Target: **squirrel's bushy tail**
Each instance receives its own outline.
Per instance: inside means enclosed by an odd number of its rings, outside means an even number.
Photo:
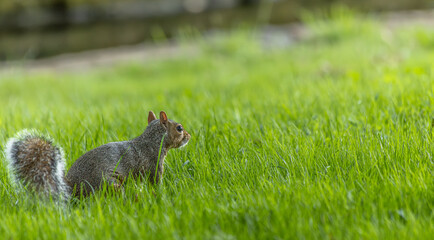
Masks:
[[[27,188],[42,194],[65,198],[69,197],[68,187],[64,179],[65,163],[63,149],[56,145],[50,137],[43,135],[34,130],[22,130],[13,138],[9,139],[5,148],[6,158],[10,172],[14,182],[20,184],[24,184]]]

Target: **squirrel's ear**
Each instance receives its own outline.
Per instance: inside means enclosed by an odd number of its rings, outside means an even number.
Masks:
[[[162,124],[166,124],[168,120],[166,113],[163,111],[161,111],[160,114],[160,121]]]
[[[157,119],[155,114],[151,111],[149,111],[148,120],[148,124],[154,120],[156,120]]]

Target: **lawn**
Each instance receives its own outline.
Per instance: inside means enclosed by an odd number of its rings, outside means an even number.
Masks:
[[[23,191],[14,191],[1,154],[0,159],[0,233],[2,239],[245,239],[344,239],[427,239],[434,235],[434,182],[433,173],[434,135],[432,121],[434,114],[434,31],[416,25],[391,30],[371,18],[351,13],[336,11],[329,19],[305,16],[305,23],[311,34],[304,40],[283,48],[264,48],[261,41],[257,41],[255,28],[242,27],[211,39],[192,34],[182,41],[198,46],[199,54],[187,59],[181,57],[144,62],[126,62],[115,67],[73,72],[38,72],[12,71],[0,73],[0,146],[3,150],[6,140],[22,128],[34,128],[50,135],[65,149],[68,169],[76,159],[87,151],[108,142],[126,140],[140,135],[147,125],[147,112],[165,110],[169,118],[181,122],[193,138],[185,148],[170,151],[165,162],[165,173],[162,183],[155,187],[144,183],[129,182],[123,194],[100,193],[81,201],[59,204],[54,201],[38,199]]]

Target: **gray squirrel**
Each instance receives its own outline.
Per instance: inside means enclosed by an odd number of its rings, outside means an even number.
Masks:
[[[124,182],[130,176],[135,179],[141,176],[147,177],[152,184],[158,183],[162,177],[164,169],[163,163],[169,149],[182,147],[186,145],[191,137],[181,124],[168,119],[166,113],[161,110],[159,121],[151,110],[148,116],[148,126],[141,135],[129,141],[113,142],[105,144],[87,152],[76,160],[65,176],[65,162],[63,150],[49,137],[32,130],[25,130],[20,132],[8,141],[5,149],[6,159],[14,182],[21,184],[38,193],[64,198],[87,196],[100,189],[105,182],[117,189],[122,188]]]

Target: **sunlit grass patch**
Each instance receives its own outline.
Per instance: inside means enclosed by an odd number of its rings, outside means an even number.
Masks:
[[[313,32],[313,39],[270,52],[252,38],[253,31],[244,29],[209,43],[197,39],[201,54],[189,59],[181,58],[142,63],[138,62],[82,73],[9,74],[0,76],[0,147],[21,128],[35,128],[48,133],[64,148],[69,166],[86,151],[108,142],[130,139],[140,134],[146,126],[147,111],[165,110],[170,118],[180,122],[192,136],[190,143],[182,150],[171,150],[166,158],[164,179],[159,186],[129,182],[122,193],[105,192],[62,206],[50,201],[38,201],[24,192],[15,192],[7,176],[4,161],[0,161],[0,235],[7,239],[36,238],[56,239],[97,238],[134,238],[241,239],[245,238],[274,239],[298,238],[427,239],[434,234],[433,213],[434,196],[432,127],[434,91],[433,50],[420,32],[408,28],[401,31],[384,31],[380,24],[337,8],[329,21],[311,17],[306,24]]]

